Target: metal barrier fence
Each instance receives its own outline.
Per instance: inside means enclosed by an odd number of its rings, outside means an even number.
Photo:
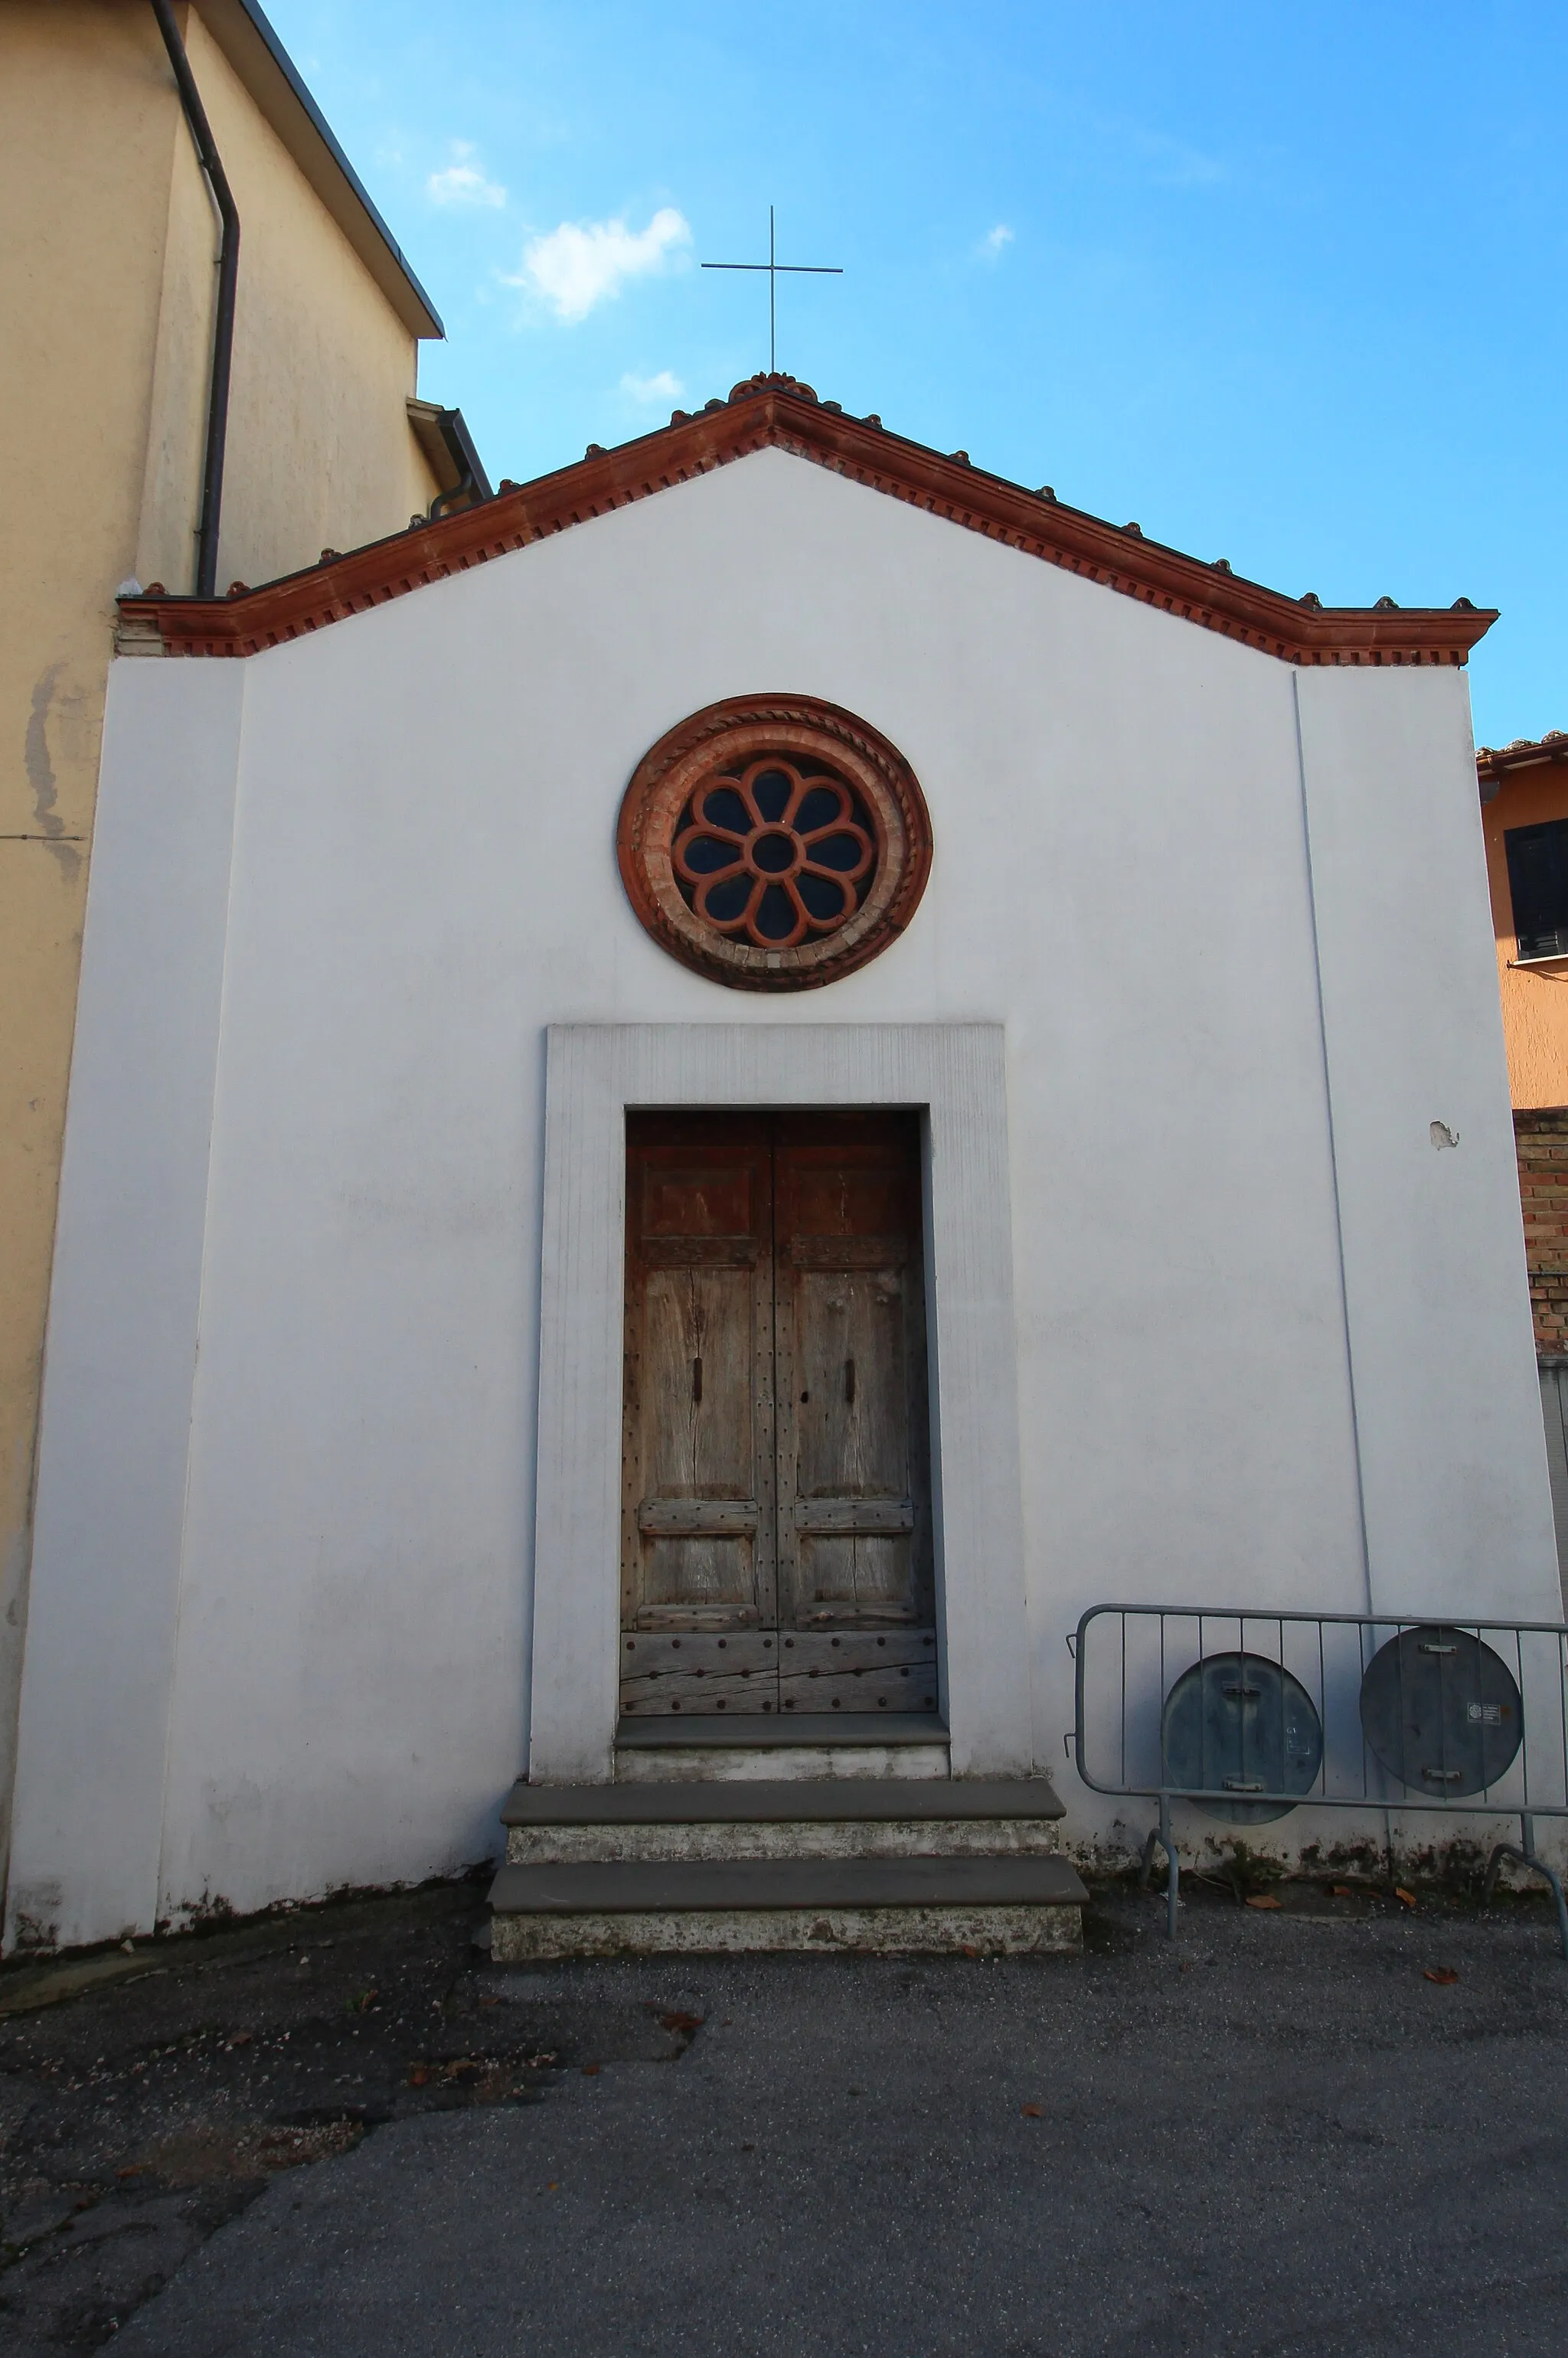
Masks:
[[[1301,1806],[1519,1818],[1520,1843],[1498,1842],[1488,1858],[1483,1895],[1489,1899],[1502,1859],[1510,1857],[1547,1880],[1555,1898],[1563,1955],[1568,1960],[1568,1909],[1560,1876],[1536,1852],[1535,1817],[1568,1817],[1568,1625],[1104,1604],[1087,1610],[1068,1643],[1076,1662],[1076,1727],[1069,1737],[1081,1779],[1097,1793],[1155,1801],[1160,1820],[1144,1844],[1141,1880],[1147,1881],[1157,1848],[1166,1855],[1167,1931],[1174,1936],[1180,1875],[1170,1810],[1182,1800],[1232,1825],[1269,1823]]]

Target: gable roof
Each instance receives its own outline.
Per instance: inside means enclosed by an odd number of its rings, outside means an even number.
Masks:
[[[1119,527],[973,467],[964,452],[943,455],[885,431],[878,417],[854,418],[791,377],[771,373],[748,380],[694,416],[676,410],[669,425],[611,450],[591,445],[584,460],[523,487],[504,481],[492,500],[253,590],[237,584],[225,600],[168,596],[157,588],[120,601],[119,652],[244,656],[284,643],[766,449],[777,448],[1010,546],[1287,662],[1309,665],[1461,665],[1498,615],[1461,599],[1452,609],[1325,608],[1314,598],[1294,600],[1144,537],[1136,524]]]

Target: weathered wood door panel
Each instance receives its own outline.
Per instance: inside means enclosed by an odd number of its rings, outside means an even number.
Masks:
[[[917,1120],[911,1116],[668,1115],[629,1120],[621,1706],[627,1713],[934,1709],[936,1700]]]
[[[674,1634],[641,1629],[622,1632],[621,1706],[623,1713],[643,1717],[678,1710],[703,1713],[758,1714],[775,1711],[778,1704],[778,1640],[776,1633]]]
[[[773,1626],[775,1617],[771,1137],[766,1122],[737,1120],[696,1132],[688,1122],[645,1116],[629,1123],[622,1621],[626,1629],[723,1633]]]
[[[929,1628],[934,1620],[927,1476],[928,1434],[917,1131],[914,1116],[814,1117],[782,1133],[775,1148],[775,1309],[779,1401],[779,1571],[781,1625],[787,1628]]]
[[[889,1631],[781,1632],[779,1646],[779,1683],[781,1709],[816,1713],[840,1708],[857,1712],[878,1710],[933,1711],[937,1704],[935,1639],[934,1628]]]

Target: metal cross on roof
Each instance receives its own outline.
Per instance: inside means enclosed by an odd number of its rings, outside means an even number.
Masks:
[[[843,275],[842,266],[780,265],[775,260],[774,208],[769,205],[769,259],[767,263],[702,263],[702,268],[767,273],[769,276],[770,337],[769,373],[776,372],[776,278],[778,275]]]

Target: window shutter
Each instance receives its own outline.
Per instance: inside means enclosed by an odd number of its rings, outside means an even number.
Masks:
[[[1568,956],[1568,821],[1562,820],[1506,831],[1505,839],[1515,930],[1519,958]]]

